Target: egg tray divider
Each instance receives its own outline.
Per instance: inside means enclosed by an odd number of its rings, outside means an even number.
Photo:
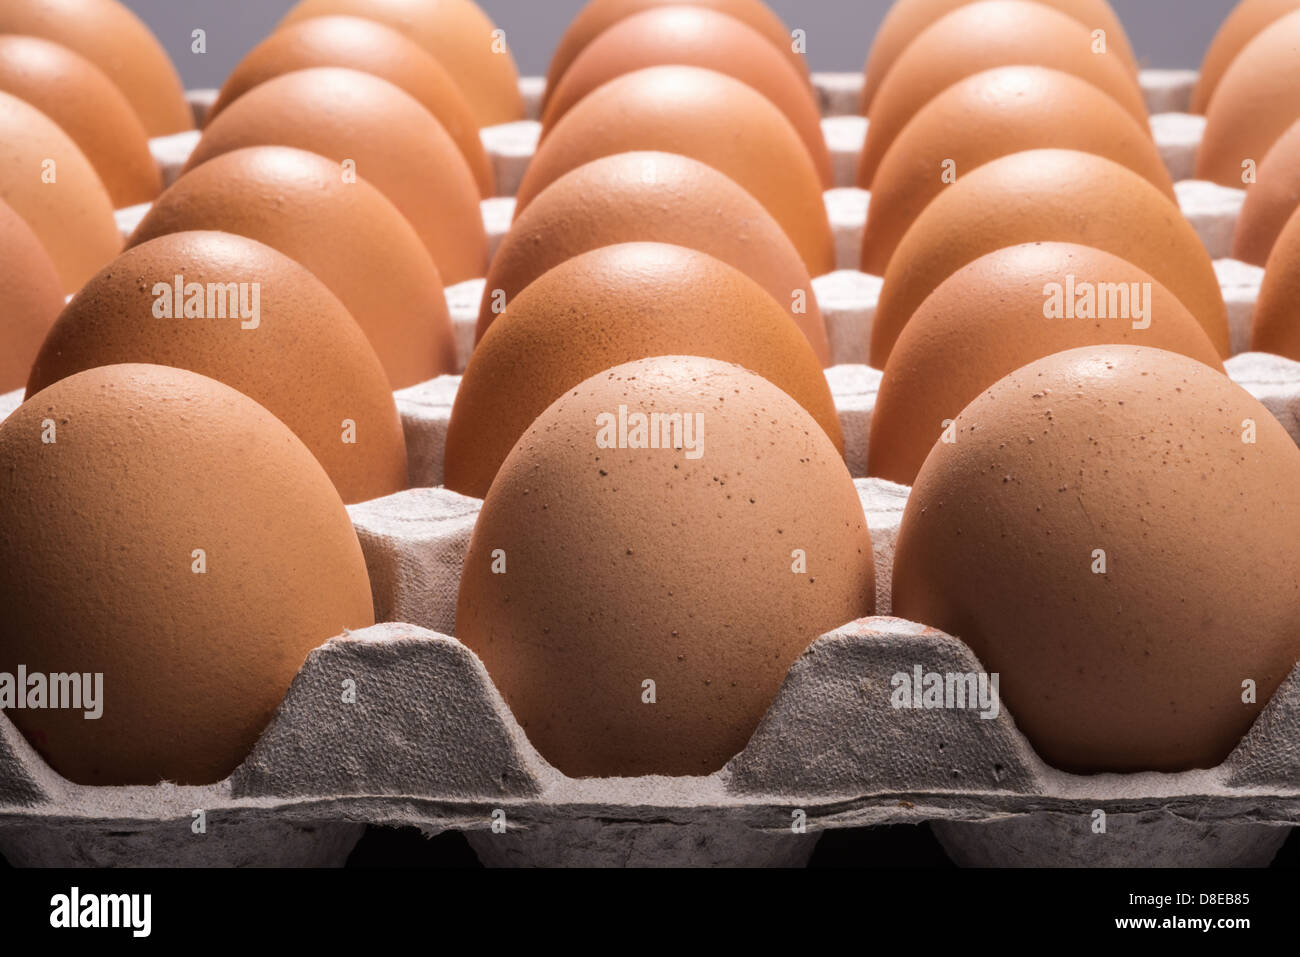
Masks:
[[[216,785],[95,788],[72,785],[50,769],[6,717],[0,715],[0,848],[13,864],[341,865],[367,824],[465,831],[480,857],[489,864],[804,864],[824,829],[929,822],[952,858],[960,864],[1266,864],[1300,816],[1300,666],[1290,677],[1228,760],[1217,769],[1176,774],[1072,776],[1047,767],[1004,712],[993,722],[946,710],[895,713],[887,703],[888,676],[921,663],[930,671],[968,673],[982,670],[966,645],[933,629],[885,617],[853,623],[820,638],[792,667],[780,693],[744,752],[708,777],[575,780],[558,773],[531,747],[475,655],[452,637],[458,577],[480,502],[440,488],[418,488],[349,509],[365,551],[380,621],[396,621],[333,639],[312,652],[253,752],[231,777]],[[856,74],[820,74],[814,79],[841,187],[826,194],[842,270],[814,280],[837,362],[827,373],[846,436],[846,457],[854,476],[866,475],[866,441],[880,373],[862,364],[881,279],[854,270],[870,195],[850,187],[867,122],[854,115],[862,81]],[[1197,75],[1188,71],[1145,71],[1142,78],[1157,142],[1176,180],[1180,204],[1213,255],[1229,308],[1235,346],[1244,344],[1262,270],[1225,259],[1242,192],[1187,180],[1204,120],[1183,114]],[[410,448],[413,486],[440,484],[446,423],[460,378],[447,376],[396,393]],[[1229,372],[1300,438],[1300,362],[1250,353],[1228,361]],[[875,544],[879,608],[887,613],[893,548],[908,489],[859,477],[858,485]],[[535,121],[484,130],[484,140],[504,190],[516,188],[537,141]],[[468,359],[483,279],[447,289],[464,365]],[[166,181],[173,182],[198,138],[192,132],[151,141]],[[494,249],[508,227],[514,201],[505,195],[482,203]],[[340,705],[339,675],[358,681],[359,702]],[[527,77],[520,85],[535,116],[542,81]],[[190,97],[200,123],[215,93],[195,90]],[[124,234],[145,214],[145,205],[118,212]],[[1092,834],[1092,811],[1108,812],[1108,834]],[[0,418],[21,402],[21,391],[0,397]],[[193,811],[208,814],[208,834],[192,833]],[[494,811],[506,814],[504,834],[492,831]],[[806,833],[791,830],[796,811],[806,816]]]

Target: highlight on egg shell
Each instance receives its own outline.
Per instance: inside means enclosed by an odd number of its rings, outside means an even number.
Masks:
[[[1248,43],[1270,25],[1282,17],[1300,8],[1300,0],[1240,0],[1220,27],[1202,61],[1190,108],[1191,112],[1197,114],[1205,113],[1224,74]]]
[[[0,394],[23,388],[38,350],[63,307],[65,298],[57,270],[36,235],[22,218],[0,199],[0,302],[5,303],[0,313]]]
[[[1234,232],[1231,258],[1264,267],[1282,231],[1300,204],[1300,117],[1270,149],[1259,167],[1255,182],[1249,185]]]
[[[1296,210],[1286,224],[1268,259],[1253,316],[1251,347],[1253,351],[1267,352],[1300,361],[1300,311],[1296,310],[1300,298],[1300,210]]]

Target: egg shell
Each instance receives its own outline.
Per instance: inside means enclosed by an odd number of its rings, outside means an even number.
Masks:
[[[151,201],[162,189],[161,174],[149,148],[147,133],[127,98],[97,66],[67,47],[40,38],[0,35],[0,90],[28,102],[56,122],[69,135],[93,165],[108,192],[113,205],[119,208]]]
[[[285,74],[265,82],[239,98],[208,126],[184,170],[190,171],[213,157],[241,148],[268,145],[288,146],[315,152],[341,163],[353,161],[355,173],[383,192],[414,226],[448,285],[485,275],[488,262],[488,244],[479,204],[479,191],[471,170],[448,133],[413,97],[381,78],[349,69],[315,68]]]
[[[791,664],[821,633],[874,613],[872,542],[853,482],[833,445],[813,420],[779,388],[740,367],[696,357],[662,357],[619,366],[585,380],[548,408],[512,451],[482,508],[466,555],[456,618],[457,637],[480,657],[529,738],[547,760],[568,776],[709,774],[742,749],[767,709]],[[598,448],[597,417],[616,416],[621,405],[631,413],[701,416],[701,456],[691,460],[679,449]],[[647,680],[654,682],[655,704],[643,703]],[[494,574],[494,567],[500,549],[507,574]]]
[[[873,99],[883,80],[900,56],[917,37],[940,18],[973,0],[897,0],[890,8],[874,38],[864,70],[863,113],[869,112]],[[1134,75],[1138,70],[1138,64],[1125,29],[1107,0],[1036,0],[1072,17],[1091,32],[1097,29],[1105,30],[1108,45]]]
[[[760,33],[734,17],[699,5],[661,6],[628,16],[598,36],[581,52],[547,100],[542,119],[544,136],[578,101],[609,80],[640,69],[663,65],[690,65],[716,70],[750,85],[778,107],[795,128],[817,167],[824,189],[833,186],[833,172],[817,102],[802,73]]]
[[[308,652],[337,634],[374,623],[371,596],[362,552],[345,509],[325,472],[298,439],[270,413],[233,389],[193,373],[153,365],[99,367],[61,381],[30,400],[0,425],[0,591],[8,597],[0,625],[0,668],[12,674],[21,663],[32,673],[103,673],[103,710],[101,718],[87,721],[79,710],[10,710],[6,712],[59,773],[75,783],[92,785],[207,784],[223,779],[240,763],[272,715]],[[57,442],[42,442],[49,418],[57,424]],[[206,572],[195,573],[200,549]]]
[[[1277,20],[1250,41],[1225,72],[1207,109],[1205,127],[1196,163],[1196,178],[1238,188],[1246,182],[1244,164],[1250,161],[1257,167],[1275,143],[1300,116],[1300,9]]]
[[[1139,345],[1181,353],[1224,373],[1219,354],[1200,325],[1181,302],[1147,273],[1109,253],[1076,244],[1034,243],[999,250],[977,259],[945,280],[924,302],[904,328],[885,367],[871,423],[869,475],[910,486],[934,444],[951,421],[986,388],[1022,366],[1055,353],[1088,346],[1111,344]],[[1096,295],[1092,316],[1079,316],[1081,293]],[[1051,291],[1060,296],[1048,316]]]
[[[929,101],[893,141],[876,174],[864,239],[862,267],[868,274],[883,275],[895,248],[917,216],[952,180],[944,175],[949,168],[957,179],[993,159],[1030,149],[1055,148],[1073,149],[1104,156],[1134,170],[1175,201],[1173,183],[1150,133],[1101,90],[1076,76],[1047,68],[1012,66],[981,72],[956,83]]]
[[[0,91],[0,198],[14,209],[34,231],[54,263],[66,294],[74,292],[121,249],[121,240],[109,194],[90,162],[68,135],[55,122],[29,103]]]
[[[1193,93],[1190,109],[1194,114],[1204,114],[1224,74],[1245,46],[1267,27],[1282,17],[1300,8],[1300,0],[1242,0],[1233,9],[1216,34],[1202,62],[1197,83]]]
[[[791,32],[776,14],[762,0],[590,0],[570,23],[555,49],[548,71],[546,89],[547,102],[574,61],[591,42],[624,19],[645,11],[666,6],[697,6],[721,12],[741,21],[766,37],[800,73],[811,87],[808,63],[802,54],[795,49]]]
[[[896,60],[871,103],[870,120],[859,172],[859,182],[871,184],[883,155],[906,125],[931,99],[956,82],[975,73],[1005,65],[1042,66],[1066,72],[1086,80],[1113,98],[1142,125],[1148,120],[1138,81],[1113,51],[1101,55],[1092,51],[1093,37],[1088,29],[1071,17],[1044,4],[1027,0],[983,0],[959,6],[923,31]]]
[[[441,279],[431,257],[410,224],[384,195],[358,175],[354,182],[343,182],[338,163],[313,153],[285,147],[253,147],[219,155],[185,174],[152,206],[127,243],[130,247],[175,232],[216,229],[252,238],[275,249],[306,267],[338,297],[361,327],[382,363],[392,388],[402,389],[457,370],[456,346]]]
[[[24,387],[32,363],[49,329],[63,307],[65,298],[56,269],[36,235],[27,224],[9,205],[0,200],[0,303],[5,304],[0,311],[0,394]]]
[[[0,34],[17,34],[45,38],[69,48],[92,62],[114,82],[130,103],[150,137],[163,136],[193,129],[193,118],[179,77],[165,50],[144,22],[123,4],[113,0],[10,0],[0,5]]]
[[[925,209],[904,236],[887,271],[871,329],[870,365],[883,369],[898,336],[918,306],[949,275],[988,252],[1027,242],[1072,242],[1105,250],[1144,270],[1171,291],[1198,320],[1223,358],[1231,354],[1226,307],[1209,254],[1177,207],[1141,176],[1107,159],[1071,150],[1032,150],[994,160],[960,178]]]
[[[362,17],[377,21],[406,35],[434,56],[458,83],[480,127],[512,122],[524,118],[524,103],[520,93],[518,72],[503,31],[499,31],[478,5],[468,0],[302,0],[287,13],[280,26],[288,26],[317,16],[338,15]]]
[[[1300,293],[1300,210],[1296,210],[1284,228],[1268,259],[1253,316],[1251,350],[1276,354],[1300,361]]]
[[[1300,120],[1297,120],[1273,145],[1258,169],[1257,181],[1248,187],[1233,236],[1232,259],[1264,267],[1281,232],[1300,204]]]
[[[207,123],[248,90],[272,78],[297,70],[318,67],[337,67],[353,69],[386,79],[419,101],[452,137],[475,177],[482,196],[491,196],[496,191],[494,174],[481,140],[476,119],[460,87],[439,61],[412,40],[378,22],[357,17],[315,17],[280,28],[251,51],[231,73],[207,116]]]
[[[1000,380],[959,415],[955,443],[937,445],[918,476],[899,531],[893,575],[893,613],[946,631],[968,643],[988,671],[999,674],[1001,701],[1046,762],[1071,772],[1177,771],[1216,766],[1228,755],[1300,655],[1300,451],[1282,426],[1248,393],[1201,362],[1161,350],[1115,345],[1071,350],[1033,363]],[[1243,703],[1243,681],[1255,681],[1258,702]],[[1255,429],[1253,442],[1242,441],[1247,420]]]
[[[700,160],[727,175],[758,199],[783,227],[814,277],[834,270],[834,245],[817,170],[793,127],[776,106],[746,84],[715,71],[683,66],[663,66],[640,70],[612,80],[590,94],[569,111],[540,146],[519,187],[517,209],[521,213],[540,192],[565,173],[597,158],[627,151],[644,150],[677,153]]]
[[[219,232],[171,233],[127,251],[84,287],[55,322],[34,363],[27,387],[28,396],[87,369],[126,362],[171,366],[208,376],[239,390],[280,418],[320,461],[346,503],[365,501],[400,491],[407,486],[407,464],[402,427],[386,376],[365,335],[335,296],[306,269],[275,250],[247,238]],[[211,287],[239,283],[237,306],[258,304],[247,313],[221,315]],[[173,289],[179,275],[185,284],[183,307],[188,312],[193,283],[202,285],[204,316],[179,315]],[[354,424],[355,441],[346,441],[348,419]],[[164,318],[163,301],[173,314]]]
[[[702,251],[744,272],[790,310],[823,366],[829,365],[830,354],[825,325],[810,277],[796,249],[771,214],[743,188],[717,170],[689,157],[669,153],[636,152],[611,155],[576,168],[545,188],[514,223],[492,259],[478,321],[476,338],[481,339],[496,315],[497,289],[508,303],[539,276],[568,259],[601,246],[638,241],[669,243]]]
[[[688,248],[656,243],[633,243],[603,247],[567,260],[530,285],[510,303],[476,348],[460,385],[448,427],[445,458],[445,485],[460,493],[482,498],[512,447],[547,406],[588,377],[619,364],[657,355],[684,354],[735,362],[771,380],[795,399],[816,420],[842,454],[843,442],[838,416],[819,360],[786,311],[749,277],[713,257]]]

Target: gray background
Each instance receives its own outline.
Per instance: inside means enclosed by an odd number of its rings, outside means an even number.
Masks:
[[[294,0],[125,0],[151,26],[169,50],[188,87],[218,87],[239,59],[272,29]],[[1209,42],[1237,0],[1110,0],[1124,22],[1143,66],[1197,68]],[[892,0],[769,0],[769,4],[791,28],[803,28],[809,37],[809,58],[813,69],[827,71],[861,70],[873,34]],[[586,0],[479,0],[480,4],[505,32],[523,74],[544,74],[551,53],[564,28]],[[197,27],[207,30],[207,54],[190,53],[190,32]]]

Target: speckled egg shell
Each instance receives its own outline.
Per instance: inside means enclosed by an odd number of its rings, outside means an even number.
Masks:
[[[869,475],[911,486],[933,445],[962,409],[1003,376],[1048,355],[1079,347],[1107,344],[1139,345],[1181,353],[1223,372],[1222,361],[1203,329],[1181,302],[1145,272],[1118,257],[1090,247],[1060,243],[1034,243],[1003,249],[979,258],[948,278],[925,300],[903,330],[885,368],[871,423]]]
[[[1300,655],[1300,449],[1264,406],[1224,376],[1198,361],[1160,350],[1114,345],[1071,350],[1033,363],[999,381],[958,416],[955,443],[937,445],[919,475],[900,528],[893,574],[893,613],[950,632],[970,645],[986,669],[1000,675],[1000,699],[1040,755],[1051,765],[1073,772],[1175,771],[1216,766],[1228,755]],[[1245,680],[1253,681],[1258,697],[1243,703]]]
[[[347,184],[341,176],[339,164],[316,154],[285,147],[254,147],[223,154],[186,173],[155,203],[127,243],[131,247],[167,234],[198,230],[219,230],[247,236],[274,248],[307,268],[341,300],[365,333],[383,365],[393,389],[402,389],[456,370],[456,348],[442,282],[435,265],[411,225],[384,195],[360,177]]]
[[[1030,149],[1047,147],[1079,150],[1107,157],[1133,170],[1174,200],[1173,183],[1148,129],[1141,126],[1112,99],[1090,83],[1064,72],[1038,67],[1012,66],[978,73],[953,85],[926,104],[897,137],[885,155],[876,174],[864,239],[862,268],[869,273],[882,276],[897,244],[922,210],[952,182],[992,159]]]
[[[1146,109],[1135,77],[1113,50],[1105,54],[1094,53],[1092,33],[1075,19],[1044,4],[1022,0],[983,0],[962,5],[927,28],[906,48],[882,82],[870,108],[870,121],[859,176],[862,183],[872,183],[877,169],[888,148],[914,115],[930,100],[957,81],[978,72],[1002,66],[1029,65],[1053,68],[1082,78],[1112,97],[1141,124],[1147,123]]]
[[[882,369],[901,330],[924,299],[949,275],[988,252],[1026,242],[1068,242],[1095,247],[1121,257],[1149,274],[1173,293],[1200,322],[1222,357],[1230,355],[1226,308],[1211,260],[1196,233],[1175,204],[1139,175],[1105,158],[1070,150],[1033,150],[994,160],[966,175],[936,198],[921,214],[903,238],[887,270],[871,334],[871,365]]]
[[[480,136],[477,122],[462,90],[441,63],[416,43],[379,22],[355,17],[315,17],[282,27],[253,49],[230,74],[207,118],[209,125],[229,104],[257,85],[289,72],[317,67],[336,67],[353,69],[384,78],[417,99],[438,121],[456,143],[474,175],[482,196],[491,196],[495,190],[495,177]]]
[[[458,392],[448,428],[445,458],[446,487],[470,496],[483,497],[509,451],[541,412],[570,388],[603,369],[645,357],[673,354],[697,355],[737,363],[771,380],[801,404],[842,452],[843,442],[837,414],[820,362],[786,311],[759,285],[739,271],[706,254],[682,247],[655,243],[634,243],[603,247],[565,261],[526,288],[492,324],[472,356]]]
[[[408,480],[403,430],[384,371],[360,328],[330,291],[306,269],[275,250],[247,238],[219,232],[188,232],[164,236],[127,251],[84,287],[60,315],[34,362],[27,389],[28,396],[86,369],[123,362],[171,366],[206,375],[241,391],[281,419],[316,456],[347,503],[363,501],[405,489]],[[229,301],[251,306],[256,292],[258,308],[236,313],[213,295],[214,285],[243,284]],[[185,286],[180,304],[187,314],[178,316],[173,288],[179,275]],[[193,300],[204,315],[188,315]]]
[[[1202,62],[1197,85],[1192,98],[1191,111],[1198,114],[1205,113],[1222,77],[1244,47],[1262,31],[1282,17],[1300,8],[1300,0],[1241,0],[1221,26]]]
[[[695,357],[662,357],[619,366],[582,381],[543,413],[511,453],[482,507],[464,564],[455,635],[480,657],[531,741],[552,765],[569,776],[696,775],[714,772],[746,744],[796,657],[819,635],[874,612],[874,573],[870,535],[853,482],[837,451],[814,421],[778,387],[739,367]],[[598,416],[617,416],[620,405],[632,413],[688,416],[703,423],[698,458],[674,448],[598,447]],[[648,686],[654,689],[655,704],[642,702]]]
[[[549,97],[542,118],[544,136],[578,101],[609,80],[637,70],[660,65],[687,65],[713,69],[740,80],[766,96],[794,126],[817,167],[824,188],[832,187],[833,175],[818,105],[802,73],[777,51],[762,34],[732,16],[700,6],[681,5],[657,7],[625,18],[594,39],[579,55]]]
[[[443,281],[450,285],[485,275],[488,261],[488,245],[480,208],[478,186],[469,167],[451,137],[417,100],[382,78],[348,69],[318,68],[288,73],[263,83],[232,103],[207,129],[185,169],[190,171],[213,157],[244,147],[270,145],[291,146],[320,154],[339,163],[353,162],[356,177],[364,178],[386,195],[412,224],[436,262]]]
[[[346,510],[325,472],[290,430],[251,399],[211,379],[177,369],[130,365],[97,368],[61,381],[29,401],[0,425],[0,590],[7,600],[0,620],[0,669],[12,674],[20,663],[31,673],[101,673],[103,716],[87,721],[79,710],[11,710],[6,712],[61,776],[83,785],[209,784],[225,778],[242,761],[273,714],[307,653],[337,634],[374,623],[365,562]]]
[[[120,208],[153,200],[162,189],[161,174],[149,148],[148,135],[127,98],[97,66],[67,47],[40,38],[0,35],[0,90],[26,100],[53,120],[69,135],[93,165],[108,192],[114,206]]]
[[[1251,351],[1269,352],[1300,361],[1300,281],[1300,210],[1296,210],[1282,231],[1267,261],[1265,274],[1253,315]]]
[[[79,53],[108,75],[131,104],[149,136],[164,136],[193,128],[193,116],[178,75],[162,45],[137,15],[117,0],[10,0],[0,5],[0,33],[34,36],[54,41]]]
[[[1256,182],[1248,187],[1244,203],[1237,221],[1233,242],[1232,258],[1264,267],[1281,232],[1300,204],[1300,119],[1275,143],[1259,166]]]
[[[283,18],[282,27],[321,15],[348,15],[372,19],[401,32],[422,46],[437,59],[456,80],[470,105],[480,127],[516,121],[524,118],[524,105],[519,89],[518,71],[503,30],[499,31],[478,5],[468,0],[302,0]]]
[[[825,326],[809,274],[792,243],[769,212],[739,185],[715,169],[688,157],[668,153],[635,152],[618,154],[593,161],[567,173],[541,192],[514,224],[491,261],[476,334],[480,340],[500,309],[539,276],[570,258],[602,246],[638,241],[669,243],[703,251],[744,272],[787,308],[823,365],[829,364],[829,348]]]
[[[566,172],[600,157],[635,150],[661,151],[691,156],[729,176],[762,203],[787,232],[813,277],[834,269],[834,243],[815,166],[794,129],[779,109],[746,84],[717,72],[694,67],[662,66],[637,71],[610,81],[577,104],[552,130],[530,165],[518,192],[519,213],[543,190]]]
[[[0,303],[4,304],[0,312],[0,394],[24,387],[31,365],[49,329],[63,307],[65,298],[56,269],[36,235],[22,218],[5,203],[0,200]]]

